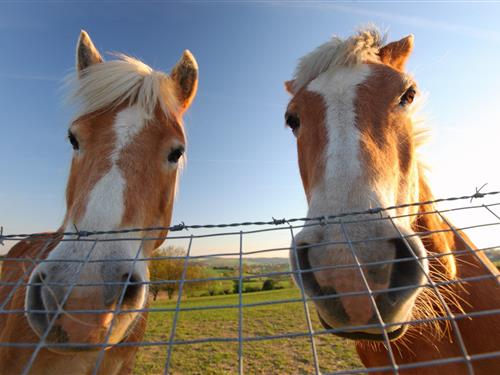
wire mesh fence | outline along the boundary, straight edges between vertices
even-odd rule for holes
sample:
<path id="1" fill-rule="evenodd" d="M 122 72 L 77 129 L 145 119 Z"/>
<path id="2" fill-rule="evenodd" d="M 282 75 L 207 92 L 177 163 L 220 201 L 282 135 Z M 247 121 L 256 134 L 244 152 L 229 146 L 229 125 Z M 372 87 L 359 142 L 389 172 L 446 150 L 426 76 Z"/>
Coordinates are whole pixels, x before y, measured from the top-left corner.
<path id="1" fill-rule="evenodd" d="M 123 230 L 91 232 L 78 230 L 69 233 L 39 234 L 0 234 L 3 243 L 19 241 L 37 248 L 36 252 L 11 252 L 2 259 L 2 278 L 0 282 L 0 330 L 11 324 L 18 331 L 29 330 L 26 315 L 43 316 L 45 328 L 34 336 L 1 335 L 0 350 L 13 349 L 22 351 L 22 374 L 30 374 L 48 350 L 54 351 L 69 350 L 80 353 L 92 352 L 90 373 L 96 374 L 104 372 L 106 357 L 114 350 L 123 349 L 123 355 L 135 358 L 135 364 L 130 369 L 135 373 L 292 373 L 352 374 L 381 372 L 396 373 L 411 369 L 426 369 L 461 363 L 467 373 L 474 374 L 475 363 L 500 358 L 500 344 L 485 353 L 471 347 L 460 327 L 461 322 L 500 316 L 500 305 L 489 308 L 463 308 L 469 302 L 453 300 L 446 292 L 447 288 L 489 282 L 500 284 L 499 278 L 479 254 L 485 252 L 498 257 L 496 233 L 500 228 L 500 202 L 494 201 L 499 192 L 477 193 L 472 195 L 313 218 L 274 219 L 267 221 L 212 225 L 187 225 L 183 223 L 170 227 L 166 245 L 184 248 L 177 252 L 159 252 L 146 254 L 143 250 L 148 242 L 163 239 L 156 234 L 167 228 L 135 228 Z M 401 350 L 391 342 L 390 332 L 401 325 L 418 327 L 432 323 L 442 324 L 447 331 L 443 335 L 460 350 L 451 355 L 444 352 L 430 359 L 417 354 L 401 362 Z M 413 314 L 403 321 L 386 322 L 376 303 L 381 294 L 406 290 L 433 291 L 433 306 L 441 306 L 435 314 Z M 316 312 L 315 302 L 367 295 L 374 311 L 374 319 L 366 323 L 332 327 L 321 321 Z M 312 295 L 306 292 L 304 278 L 316 272 L 334 269 L 359 270 L 364 287 L 359 290 Z M 439 218 L 445 226 L 420 232 L 402 233 L 395 224 L 395 235 L 353 239 L 348 229 L 352 225 L 370 226 L 380 222 L 395 223 L 399 219 L 430 214 Z M 367 278 L 366 268 L 416 261 L 425 277 L 425 282 L 417 285 L 399 285 L 373 290 Z M 423 255 L 416 254 L 408 243 L 414 237 L 424 240 L 439 233 L 450 233 L 461 239 L 464 232 L 473 235 L 479 231 L 485 245 L 475 248 L 464 241 L 462 246 L 443 252 L 428 252 Z M 61 339 L 60 318 L 68 317 L 81 326 L 89 315 L 107 317 L 106 331 L 93 343 Z M 386 357 L 382 365 L 364 366 L 358 358 L 353 341 L 340 337 L 347 332 L 375 331 L 381 332 L 379 346 Z M 304 268 L 296 254 L 315 247 L 322 248 L 333 245 L 341 246 L 351 252 L 353 262 Z M 460 262 L 461 257 L 473 257 L 482 268 L 472 275 L 461 274 L 456 278 L 437 278 L 423 266 L 423 260 L 440 262 L 451 254 Z M 127 264 L 131 270 L 138 264 L 150 264 L 151 280 L 136 278 L 130 270 L 122 280 L 109 281 L 81 276 L 90 264 Z M 406 257 L 363 262 L 358 255 L 361 244 L 382 242 L 400 238 L 410 251 Z M 113 306 L 68 307 L 73 294 L 85 288 L 118 287 Z M 51 308 L 29 308 L 25 303 L 26 288 L 43 288 L 64 291 Z M 36 279 L 30 277 L 37 265 L 58 263 L 73 264 L 71 281 Z M 336 228 L 343 236 L 340 240 L 301 244 L 296 241 L 297 232 L 313 227 Z M 134 244 L 134 257 L 95 257 L 102 243 Z M 85 249 L 70 259 L 45 258 L 55 244 L 85 244 Z M 126 314 L 136 314 L 122 340 L 113 343 L 112 336 Z M 125 303 L 137 288 L 143 288 L 146 297 L 139 306 Z M 433 207 L 423 212 L 396 214 L 399 207 Z M 170 274 L 153 273 L 152 264 L 170 266 Z M 474 224 L 453 226 L 450 222 L 459 223 L 465 218 L 474 218 Z M 291 252 L 293 265 L 284 260 Z"/>

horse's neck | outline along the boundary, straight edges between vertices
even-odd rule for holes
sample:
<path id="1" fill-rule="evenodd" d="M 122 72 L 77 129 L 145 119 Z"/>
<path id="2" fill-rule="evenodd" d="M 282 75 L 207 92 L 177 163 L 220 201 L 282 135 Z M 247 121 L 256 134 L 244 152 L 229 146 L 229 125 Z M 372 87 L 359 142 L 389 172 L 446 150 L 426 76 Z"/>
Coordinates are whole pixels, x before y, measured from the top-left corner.
<path id="1" fill-rule="evenodd" d="M 457 296 L 458 306 L 450 306 L 451 313 L 459 314 L 495 309 L 500 309 L 500 283 L 498 270 L 483 252 L 478 250 L 466 234 L 454 227 L 447 218 L 437 213 L 428 214 L 435 211 L 435 206 L 421 206 L 421 214 L 418 219 L 416 231 L 427 231 L 433 233 L 423 240 L 425 246 L 429 255 L 436 254 L 452 254 L 448 256 L 442 256 L 430 259 L 430 263 L 433 268 L 444 274 L 444 280 L 449 279 L 454 283 L 449 286 L 451 293 Z M 475 341 L 482 328 L 485 335 L 491 327 L 483 326 L 480 321 L 495 322 L 496 328 L 500 329 L 500 314 L 495 314 L 483 319 L 475 317 L 477 324 L 472 323 L 475 329 L 471 330 L 464 328 L 462 334 L 465 341 Z M 426 180 L 421 180 L 420 187 L 420 201 L 428 201 L 434 199 Z M 440 276 L 435 282 L 443 281 Z M 461 320 L 470 322 L 470 318 Z M 432 274 L 430 278 L 435 278 Z"/>
<path id="2" fill-rule="evenodd" d="M 475 246 L 465 233 L 457 229 L 451 224 L 447 218 L 436 212 L 435 205 L 422 205 L 420 208 L 420 214 L 415 223 L 413 228 L 415 232 L 427 232 L 432 233 L 427 236 L 423 236 L 422 241 L 428 253 L 448 253 L 452 256 L 441 256 L 434 260 L 434 266 L 439 268 L 449 279 L 479 276 L 489 272 L 494 275 L 498 275 L 498 270 L 483 252 L 477 250 Z M 421 177 L 419 186 L 420 196 L 420 201 L 430 201 L 434 199 L 430 187 L 425 179 Z"/>

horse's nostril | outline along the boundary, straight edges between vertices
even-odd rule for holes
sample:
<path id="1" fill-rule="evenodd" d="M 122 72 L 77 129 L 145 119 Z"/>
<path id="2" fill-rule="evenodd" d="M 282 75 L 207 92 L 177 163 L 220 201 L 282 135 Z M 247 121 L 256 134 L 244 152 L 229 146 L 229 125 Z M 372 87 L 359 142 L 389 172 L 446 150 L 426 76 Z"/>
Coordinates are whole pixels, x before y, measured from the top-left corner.
<path id="1" fill-rule="evenodd" d="M 296 253 L 293 254 L 292 258 L 292 268 L 297 272 L 293 275 L 299 287 L 303 284 L 305 291 L 308 295 L 313 296 L 320 294 L 321 290 L 315 276 L 310 263 L 309 257 L 310 245 L 307 243 L 298 243 L 296 247 Z"/>
<path id="2" fill-rule="evenodd" d="M 42 289 L 45 278 L 46 277 L 44 273 L 36 273 L 31 279 L 30 283 L 30 287 L 28 291 L 28 296 L 29 308 L 35 310 L 45 310 L 45 308 L 42 297 Z"/>
<path id="3" fill-rule="evenodd" d="M 123 298 L 123 305 L 135 306 L 141 301 L 143 292 L 143 284 L 140 278 L 135 275 L 131 275 L 129 280 L 129 273 L 122 275 L 122 280 L 125 288 Z"/>
<path id="4" fill-rule="evenodd" d="M 311 268 L 308 256 L 309 248 L 309 244 L 305 243 L 298 243 L 296 247 L 296 253 L 298 264 L 301 270 L 308 270 Z M 297 266 L 297 263 L 292 266 Z"/>
<path id="5" fill-rule="evenodd" d="M 27 288 L 26 305 L 26 312 L 31 325 L 36 331 L 40 331 L 42 329 L 39 327 L 43 327 L 47 324 L 49 316 L 46 311 L 47 307 L 45 306 L 42 294 L 43 292 L 43 284 L 46 279 L 46 275 L 41 272 L 33 275 L 29 282 L 29 287 Z"/>
<path id="6" fill-rule="evenodd" d="M 408 246 L 407 242 L 406 242 L 401 239 L 395 239 L 394 241 L 396 248 L 395 259 L 399 261 L 394 264 L 391 276 L 390 288 L 404 287 L 414 285 L 416 289 L 421 284 L 421 280 L 423 277 L 421 266 L 414 250 Z M 400 297 L 401 293 L 414 293 L 413 287 L 411 290 L 403 291 L 393 291 L 388 294 L 389 299 L 398 300 Z"/>

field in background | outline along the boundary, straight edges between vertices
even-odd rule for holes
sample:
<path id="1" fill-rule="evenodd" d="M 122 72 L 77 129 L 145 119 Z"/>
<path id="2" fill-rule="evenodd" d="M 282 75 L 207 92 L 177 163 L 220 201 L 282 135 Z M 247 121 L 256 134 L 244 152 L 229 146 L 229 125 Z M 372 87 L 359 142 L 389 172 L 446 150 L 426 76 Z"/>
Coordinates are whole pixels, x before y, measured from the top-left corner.
<path id="1" fill-rule="evenodd" d="M 243 343 L 243 367 L 246 374 L 302 374 L 314 372 L 310 338 L 303 336 L 286 339 L 270 339 Z M 225 305 L 238 305 L 238 295 L 227 295 L 189 298 L 182 301 L 181 307 L 200 307 L 215 306 L 219 308 L 205 310 L 180 312 L 176 328 L 175 340 L 189 340 L 223 338 L 238 338 L 238 308 L 220 308 Z M 232 374 L 238 372 L 238 342 L 205 342 L 197 344 L 176 345 L 173 350 L 170 370 L 171 374 Z M 243 307 L 243 337 L 254 337 L 308 332 L 302 301 L 254 307 Z M 328 372 L 341 369 L 362 368 L 351 342 L 331 335 L 319 335 L 315 338 L 321 372 Z M 162 374 L 166 363 L 167 346 L 154 346 L 139 349 L 135 370 L 135 374 Z M 174 313 L 170 312 L 149 313 L 148 324 L 144 342 L 169 341 Z M 294 288 L 243 294 L 243 303 L 286 300 L 300 298 L 300 292 Z M 176 300 L 170 301 L 163 299 L 152 304 L 150 308 L 175 308 Z M 322 330 L 312 306 L 310 306 L 314 329 Z"/>

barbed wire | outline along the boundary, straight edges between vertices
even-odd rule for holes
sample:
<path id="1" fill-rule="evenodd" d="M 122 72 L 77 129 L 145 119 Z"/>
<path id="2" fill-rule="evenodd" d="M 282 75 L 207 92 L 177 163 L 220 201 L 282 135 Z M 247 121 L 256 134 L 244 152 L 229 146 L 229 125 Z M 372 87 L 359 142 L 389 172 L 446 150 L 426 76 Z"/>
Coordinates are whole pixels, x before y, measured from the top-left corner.
<path id="1" fill-rule="evenodd" d="M 111 234 L 119 234 L 139 232 L 162 231 L 176 232 L 191 229 L 214 229 L 253 226 L 261 226 L 291 224 L 298 222 L 318 222 L 322 223 L 326 220 L 330 221 L 341 218 L 366 214 L 377 214 L 381 212 L 404 208 L 419 206 L 432 205 L 439 203 L 466 200 L 480 199 L 489 196 L 500 194 L 500 191 L 481 192 L 477 187 L 475 194 L 454 197 L 434 199 L 426 201 L 407 203 L 384 207 L 377 207 L 364 210 L 346 212 L 316 217 L 305 217 L 286 219 L 277 219 L 273 217 L 271 221 L 250 221 L 229 223 L 213 224 L 199 224 L 187 225 L 183 222 L 175 225 L 166 227 L 162 226 L 137 228 L 131 228 L 115 230 L 91 231 L 80 230 L 75 226 L 75 232 L 59 232 L 54 235 L 75 236 L 79 239 L 85 237 L 96 235 Z M 3 235 L 3 226 L 0 235 L 0 243 L 4 240 L 28 237 L 47 236 L 47 233 L 15 234 Z"/>

